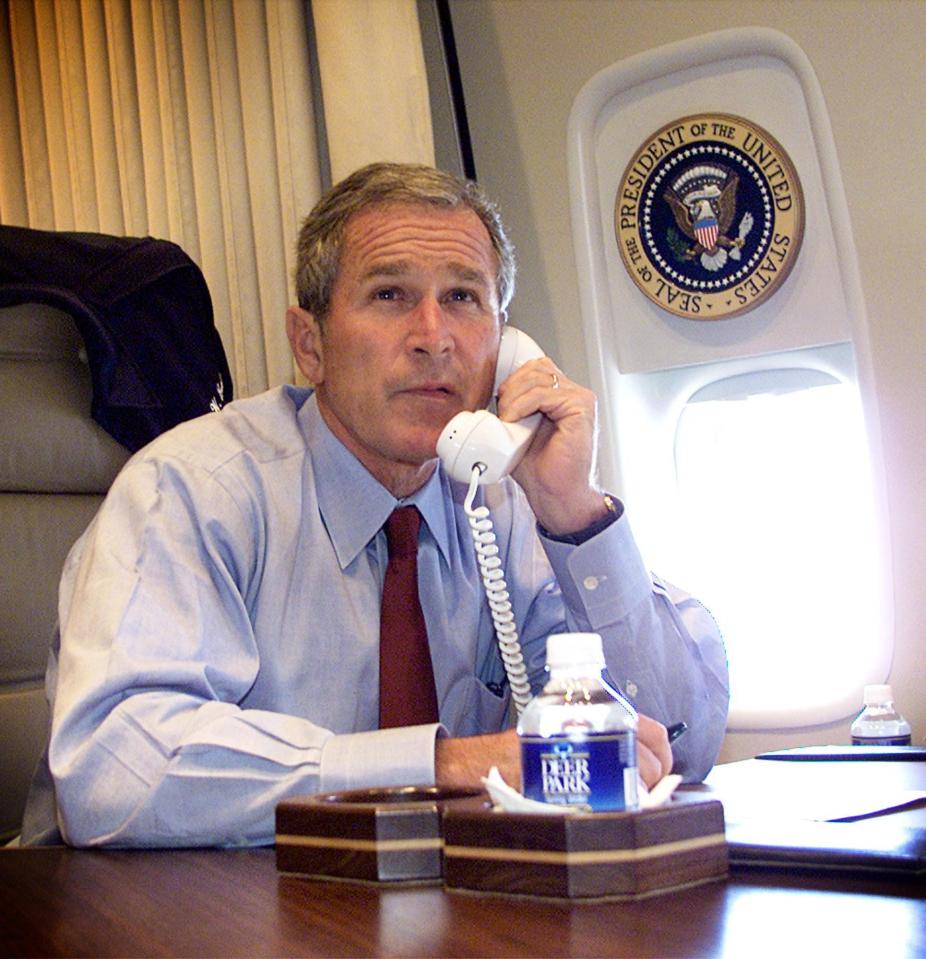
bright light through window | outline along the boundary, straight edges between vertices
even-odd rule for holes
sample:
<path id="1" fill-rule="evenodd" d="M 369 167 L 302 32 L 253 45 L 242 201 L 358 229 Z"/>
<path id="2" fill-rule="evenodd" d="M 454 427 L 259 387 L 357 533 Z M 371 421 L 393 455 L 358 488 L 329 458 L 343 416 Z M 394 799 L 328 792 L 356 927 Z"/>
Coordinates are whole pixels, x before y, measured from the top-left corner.
<path id="1" fill-rule="evenodd" d="M 710 608 L 725 635 L 731 670 L 731 714 L 765 713 L 788 713 L 788 726 L 805 711 L 813 716 L 821 703 L 838 701 L 859 687 L 859 676 L 869 658 L 878 625 L 878 578 L 874 512 L 862 417 L 855 388 L 816 371 L 779 371 L 727 379 L 702 390 L 687 403 L 678 422 L 675 451 L 681 513 L 688 528 L 676 579 Z"/>

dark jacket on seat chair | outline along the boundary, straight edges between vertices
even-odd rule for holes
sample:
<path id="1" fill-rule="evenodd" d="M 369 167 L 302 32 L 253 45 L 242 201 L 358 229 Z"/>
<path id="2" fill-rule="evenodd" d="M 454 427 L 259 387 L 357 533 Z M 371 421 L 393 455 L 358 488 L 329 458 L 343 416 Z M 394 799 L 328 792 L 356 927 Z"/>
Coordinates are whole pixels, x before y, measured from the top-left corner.
<path id="1" fill-rule="evenodd" d="M 215 327 L 210 295 L 200 269 L 180 247 L 168 241 L 149 238 L 118 237 L 101 234 L 52 232 L 0 225 L 0 307 L 38 301 L 71 313 L 84 340 L 93 384 L 92 416 L 103 428 L 132 452 L 177 423 L 216 409 L 233 399 L 232 379 L 221 340 Z"/>

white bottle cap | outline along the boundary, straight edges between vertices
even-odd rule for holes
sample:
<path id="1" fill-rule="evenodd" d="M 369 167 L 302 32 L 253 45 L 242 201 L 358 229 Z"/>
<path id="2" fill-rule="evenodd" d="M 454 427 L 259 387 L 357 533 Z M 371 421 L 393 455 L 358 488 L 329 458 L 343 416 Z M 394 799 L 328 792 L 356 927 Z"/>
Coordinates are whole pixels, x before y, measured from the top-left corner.
<path id="1" fill-rule="evenodd" d="M 872 705 L 878 705 L 893 702 L 892 690 L 890 685 L 882 684 L 876 685 L 865 685 L 864 690 L 863 701 L 865 706 Z"/>
<path id="2" fill-rule="evenodd" d="M 547 666 L 551 673 L 556 670 L 569 669 L 579 666 L 592 666 L 597 672 L 605 667 L 601 636 L 596 633 L 565 633 L 549 635 L 547 639 Z"/>

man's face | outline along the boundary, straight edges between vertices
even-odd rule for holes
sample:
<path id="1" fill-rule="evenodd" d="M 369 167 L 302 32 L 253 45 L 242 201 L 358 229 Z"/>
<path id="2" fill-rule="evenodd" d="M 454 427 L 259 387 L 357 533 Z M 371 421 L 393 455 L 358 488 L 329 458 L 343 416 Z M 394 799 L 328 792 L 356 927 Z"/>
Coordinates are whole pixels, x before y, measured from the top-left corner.
<path id="1" fill-rule="evenodd" d="M 313 370 L 303 369 L 316 386 L 319 406 L 330 428 L 375 476 L 397 495 L 411 491 L 430 474 L 437 438 L 449 419 L 461 410 L 484 407 L 490 395 L 500 334 L 496 285 L 497 260 L 487 230 L 475 213 L 467 208 L 448 210 L 428 206 L 389 204 L 358 213 L 348 221 L 338 274 L 333 288 L 329 315 L 315 338 L 317 361 Z"/>

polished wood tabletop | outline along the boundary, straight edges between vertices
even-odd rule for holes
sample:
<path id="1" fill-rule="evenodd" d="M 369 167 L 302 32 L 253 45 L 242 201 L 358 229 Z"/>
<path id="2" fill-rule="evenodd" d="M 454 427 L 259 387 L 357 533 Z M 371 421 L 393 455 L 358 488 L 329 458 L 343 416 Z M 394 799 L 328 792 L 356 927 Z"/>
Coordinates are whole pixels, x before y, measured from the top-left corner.
<path id="1" fill-rule="evenodd" d="M 528 956 L 741 957 L 774 956 L 905 957 L 926 956 L 926 885 L 920 877 L 733 866 L 729 879 L 631 902 L 584 902 L 514 898 L 445 891 L 440 884 L 400 886 L 312 880 L 279 874 L 272 849 L 96 851 L 50 848 L 0 850 L 0 956 Z"/>
<path id="2" fill-rule="evenodd" d="M 653 956 L 889 956 L 893 959 L 926 955 L 926 906 L 910 883 L 855 878 L 829 879 L 736 871 L 729 880 L 634 902 L 588 903 L 532 901 L 446 892 L 439 886 L 391 887 L 308 880 L 278 875 L 272 850 L 196 851 L 85 851 L 51 848 L 0 851 L 0 954 L 8 956 Z"/>

